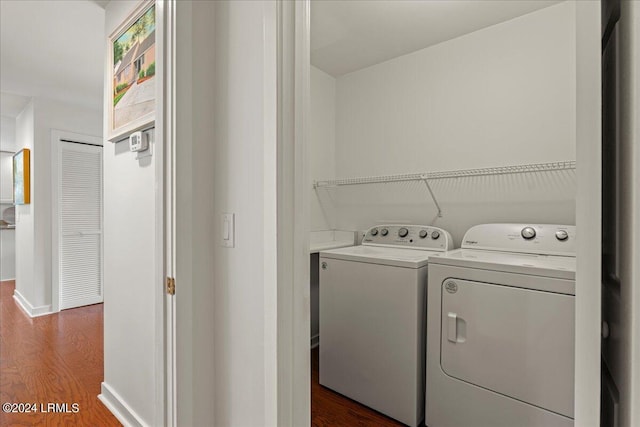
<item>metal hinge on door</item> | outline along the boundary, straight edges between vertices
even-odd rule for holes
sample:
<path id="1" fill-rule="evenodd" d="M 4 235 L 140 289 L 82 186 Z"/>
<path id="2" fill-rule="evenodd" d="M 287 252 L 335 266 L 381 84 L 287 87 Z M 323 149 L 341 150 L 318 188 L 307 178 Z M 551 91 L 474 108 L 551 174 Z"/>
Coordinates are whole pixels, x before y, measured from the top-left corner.
<path id="1" fill-rule="evenodd" d="M 167 277 L 166 280 L 166 290 L 167 294 L 171 295 L 175 295 L 175 279 L 171 277 Z"/>

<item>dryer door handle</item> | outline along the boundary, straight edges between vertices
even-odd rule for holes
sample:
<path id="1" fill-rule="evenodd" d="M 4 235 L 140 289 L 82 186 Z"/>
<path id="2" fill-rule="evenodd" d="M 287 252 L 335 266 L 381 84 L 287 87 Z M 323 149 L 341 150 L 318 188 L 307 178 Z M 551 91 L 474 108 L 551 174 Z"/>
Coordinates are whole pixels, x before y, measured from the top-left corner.
<path id="1" fill-rule="evenodd" d="M 447 337 L 448 341 L 455 343 L 462 343 L 466 342 L 466 336 L 467 332 L 466 321 L 456 313 L 449 312 L 447 316 Z"/>
<path id="2" fill-rule="evenodd" d="M 448 315 L 447 339 L 452 342 L 457 342 L 457 315 L 458 314 L 449 312 Z"/>

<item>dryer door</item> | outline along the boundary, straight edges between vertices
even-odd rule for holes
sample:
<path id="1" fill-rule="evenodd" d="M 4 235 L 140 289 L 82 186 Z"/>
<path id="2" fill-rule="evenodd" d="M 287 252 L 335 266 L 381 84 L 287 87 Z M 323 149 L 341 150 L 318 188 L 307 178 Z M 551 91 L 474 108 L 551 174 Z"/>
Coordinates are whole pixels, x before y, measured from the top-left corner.
<path id="1" fill-rule="evenodd" d="M 442 285 L 441 350 L 441 365 L 444 372 L 455 378 L 569 417 L 573 417 L 574 395 L 574 296 L 454 279 L 446 279 Z"/>

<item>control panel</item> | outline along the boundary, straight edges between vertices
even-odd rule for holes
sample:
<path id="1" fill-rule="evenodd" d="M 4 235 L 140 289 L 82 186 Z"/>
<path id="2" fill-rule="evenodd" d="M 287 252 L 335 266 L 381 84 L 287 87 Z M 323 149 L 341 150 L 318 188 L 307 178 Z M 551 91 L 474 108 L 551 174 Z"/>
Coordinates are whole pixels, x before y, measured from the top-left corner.
<path id="1" fill-rule="evenodd" d="M 137 131 L 132 133 L 129 137 L 129 147 L 130 151 L 136 153 L 136 160 L 139 160 L 143 158 L 152 156 L 152 147 L 151 142 L 153 142 L 153 135 L 154 129 L 148 129 L 144 131 Z"/>
<path id="2" fill-rule="evenodd" d="M 551 255 L 576 256 L 576 227 L 569 225 L 537 224 L 482 224 L 470 228 L 466 233 L 462 242 L 462 248 L 471 249 L 478 249 Z"/>
<path id="3" fill-rule="evenodd" d="M 140 131 L 134 132 L 129 136 L 129 141 L 130 151 L 134 152 L 138 152 L 147 150 L 149 145 L 148 142 L 147 135 Z"/>
<path id="4" fill-rule="evenodd" d="M 381 225 L 370 228 L 365 234 L 361 245 L 397 247 L 404 247 L 416 249 L 439 251 L 444 251 L 453 249 L 453 244 L 451 236 L 447 231 L 437 227 L 417 225 L 394 225 Z"/>

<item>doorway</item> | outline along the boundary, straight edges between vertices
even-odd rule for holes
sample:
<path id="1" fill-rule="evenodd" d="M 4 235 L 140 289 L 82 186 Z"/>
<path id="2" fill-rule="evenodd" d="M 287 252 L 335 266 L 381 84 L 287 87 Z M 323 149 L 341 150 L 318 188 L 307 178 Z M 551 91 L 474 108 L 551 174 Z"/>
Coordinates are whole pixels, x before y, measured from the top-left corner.
<path id="1" fill-rule="evenodd" d="M 335 230 L 359 232 L 381 222 L 438 224 L 450 228 L 458 245 L 465 230 L 475 223 L 513 221 L 520 218 L 530 222 L 533 215 L 541 223 L 593 224 L 597 214 L 586 206 L 588 197 L 576 183 L 593 182 L 579 166 L 564 183 L 549 175 L 541 175 L 539 183 L 551 178 L 555 182 L 527 187 L 524 180 L 508 177 L 477 181 L 462 189 L 452 183 L 439 185 L 435 190 L 445 216 L 437 216 L 439 207 L 432 204 L 424 188 L 401 183 L 375 187 L 369 183 L 379 178 L 428 171 L 453 170 L 528 164 L 532 157 L 518 158 L 518 153 L 529 153 L 527 143 L 517 131 L 509 136 L 508 126 L 524 118 L 517 127 L 521 130 L 532 124 L 528 119 L 534 116 L 540 119 L 552 110 L 543 108 L 533 115 L 524 112 L 493 127 L 491 115 L 507 105 L 516 108 L 520 103 L 506 100 L 518 91 L 520 99 L 533 99 L 519 90 L 541 85 L 536 96 L 546 92 L 551 87 L 526 77 L 545 61 L 566 77 L 564 88 L 568 96 L 563 100 L 541 99 L 529 103 L 528 107 L 546 105 L 567 117 L 562 127 L 546 126 L 550 134 L 537 140 L 556 140 L 567 149 L 563 154 L 559 145 L 538 151 L 536 155 L 554 153 L 563 160 L 587 159 L 590 163 L 600 155 L 592 136 L 576 140 L 575 131 L 585 137 L 588 121 L 599 119 L 599 100 L 584 86 L 589 82 L 598 88 L 597 55 L 598 12 L 594 6 L 569 2 L 529 5 L 537 8 L 509 17 L 503 16 L 495 22 L 483 24 L 465 34 L 449 35 L 429 46 L 414 45 L 406 52 L 380 60 L 370 59 L 381 51 L 394 49 L 401 45 L 402 34 L 416 35 L 410 29 L 411 18 L 402 19 L 403 28 L 390 35 L 376 25 L 374 32 L 366 33 L 367 21 L 378 22 L 381 15 L 388 26 L 393 20 L 392 2 L 378 2 L 359 12 L 353 1 L 339 5 L 311 1 L 311 29 L 299 24 L 298 34 L 310 34 L 311 64 L 301 63 L 300 81 L 310 80 L 310 108 L 296 110 L 305 116 L 308 124 L 305 142 L 308 152 L 316 154 L 306 160 L 310 174 L 311 231 Z M 502 57 L 493 70 L 487 61 L 497 44 L 478 45 L 475 55 L 454 55 L 452 49 L 460 47 L 474 37 L 487 37 L 510 26 L 516 31 L 533 29 L 535 18 L 555 23 L 558 37 L 547 34 L 550 47 L 545 52 L 566 48 L 568 52 L 557 57 L 537 57 L 536 64 L 523 64 L 522 73 L 508 74 L 516 69 Z M 597 264 L 594 248 L 580 247 L 579 252 L 579 274 L 588 290 L 577 296 L 577 346 L 583 348 L 599 348 L 599 344 L 583 336 L 596 322 L 585 318 L 582 310 L 600 296 L 596 285 L 584 277 L 589 265 Z M 576 396 L 576 417 L 591 425 L 598 416 L 594 408 L 594 396 L 599 395 L 598 367 L 577 361 L 576 386 L 588 384 Z M 415 85 L 433 70 L 441 71 L 434 91 L 426 97 Z M 423 49 L 442 57 L 426 71 L 412 68 Z M 519 51 L 536 48 L 521 35 L 501 38 Z M 475 124 L 461 117 L 488 102 L 497 109 L 473 115 L 485 117 Z M 461 151 L 455 135 L 467 126 L 474 129 L 465 140 L 475 145 Z M 456 27 L 453 20 L 465 13 L 461 5 L 456 13 L 435 19 L 445 23 L 449 30 Z M 474 93 L 473 81 L 491 69 L 487 75 L 497 79 L 478 86 L 483 93 Z M 327 22 L 325 32 L 314 40 L 314 29 L 323 18 Z M 413 123 L 425 123 L 432 118 L 438 118 L 432 125 L 418 131 L 412 129 Z M 340 187 L 340 183 L 359 178 L 367 185 Z M 417 92 L 423 95 L 413 104 L 405 104 L 402 100 Z M 419 13 L 405 4 L 402 13 L 409 13 L 420 23 Z M 472 73 L 450 87 L 445 83 L 466 72 Z M 527 188 L 527 201 L 515 195 L 523 184 Z M 394 75 L 407 72 L 399 85 L 394 86 Z M 367 39 L 376 40 L 376 49 L 363 47 Z M 582 108 L 579 101 L 585 97 L 590 99 L 589 107 Z M 508 141 L 509 147 L 502 149 L 491 144 Z M 457 99 L 454 91 L 463 87 L 466 93 Z M 500 83 L 511 86 L 500 97 Z M 423 145 L 412 147 L 406 144 L 413 138 Z M 316 113 L 332 104 L 333 113 Z M 455 63 L 448 64 L 445 57 L 450 51 Z M 450 148 L 452 164 L 444 164 Z M 538 34 L 531 41 L 546 43 Z M 318 116 L 322 116 L 323 124 L 313 125 Z M 523 143 L 523 149 L 510 151 L 519 143 Z M 501 133 L 479 142 L 494 131 Z M 504 111 L 500 116 L 504 120 L 511 112 Z M 351 62 L 361 61 L 363 66 L 352 66 Z M 332 11 L 330 7 L 343 7 L 342 11 Z M 445 122 L 447 130 L 436 132 Z M 486 17 L 480 10 L 475 18 Z M 432 12 L 421 21 L 435 17 Z M 474 72 L 473 66 L 485 64 Z M 581 92 L 575 93 L 576 81 Z M 572 77 L 563 73 L 571 69 Z M 318 340 L 322 346 L 322 330 Z M 466 65 L 465 58 L 474 60 Z M 526 133 L 534 135 L 539 129 Z M 483 2 L 475 2 L 480 9 Z M 570 61 L 562 66 L 562 59 Z"/>

